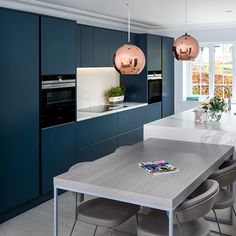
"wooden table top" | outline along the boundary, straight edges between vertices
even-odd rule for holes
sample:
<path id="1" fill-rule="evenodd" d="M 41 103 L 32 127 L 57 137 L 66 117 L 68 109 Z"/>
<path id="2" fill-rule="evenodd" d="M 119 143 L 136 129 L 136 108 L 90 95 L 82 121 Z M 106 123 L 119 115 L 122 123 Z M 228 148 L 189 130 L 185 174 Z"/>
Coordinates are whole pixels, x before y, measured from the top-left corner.
<path id="1" fill-rule="evenodd" d="M 131 146 L 126 147 L 125 149 L 89 163 L 72 171 L 65 173 L 54 178 L 54 187 L 61 189 L 73 191 L 116 200 L 140 205 L 165 210 L 175 209 L 181 203 L 206 179 L 227 159 L 233 154 L 233 146 L 208 144 L 152 138 Z M 142 168 L 138 166 L 138 163 L 144 161 L 154 161 L 157 160 L 166 160 L 180 169 L 180 172 L 153 176 Z"/>

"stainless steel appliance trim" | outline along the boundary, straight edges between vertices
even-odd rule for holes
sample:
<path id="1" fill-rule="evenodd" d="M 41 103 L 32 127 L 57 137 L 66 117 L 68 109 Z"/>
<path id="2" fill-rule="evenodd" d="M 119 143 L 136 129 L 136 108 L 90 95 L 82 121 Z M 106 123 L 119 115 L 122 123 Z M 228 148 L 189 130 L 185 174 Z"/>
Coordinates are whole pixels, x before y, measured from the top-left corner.
<path id="1" fill-rule="evenodd" d="M 157 77 L 151 76 L 147 78 L 149 79 L 147 80 L 161 80 L 163 78 L 161 77 Z"/>
<path id="2" fill-rule="evenodd" d="M 77 81 L 74 79 L 70 80 L 54 80 L 46 81 L 42 81 L 42 85 L 51 84 L 55 84 L 70 83 L 74 83 Z"/>
<path id="3" fill-rule="evenodd" d="M 61 88 L 74 87 L 76 86 L 75 83 L 57 83 L 55 84 L 44 84 L 42 85 L 42 89 L 52 89 Z"/>

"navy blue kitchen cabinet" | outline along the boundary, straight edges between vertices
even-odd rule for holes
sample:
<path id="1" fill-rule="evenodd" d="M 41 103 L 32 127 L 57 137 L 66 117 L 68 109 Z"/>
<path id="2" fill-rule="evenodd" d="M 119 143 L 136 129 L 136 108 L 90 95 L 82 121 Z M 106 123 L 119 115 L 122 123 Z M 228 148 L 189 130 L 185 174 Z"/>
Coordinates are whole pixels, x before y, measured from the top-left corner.
<path id="1" fill-rule="evenodd" d="M 82 67 L 94 67 L 94 27 L 90 26 L 82 25 L 80 25 L 80 38 L 77 39 L 77 47 L 80 47 L 80 64 L 77 66 Z"/>
<path id="2" fill-rule="evenodd" d="M 53 189 L 53 177 L 65 172 L 75 163 L 76 147 L 76 122 L 63 125 L 47 128 L 42 130 L 42 153 L 41 164 L 42 174 L 41 172 L 42 180 L 42 193 L 47 193 Z"/>
<path id="3" fill-rule="evenodd" d="M 112 153 L 117 149 L 118 145 L 118 139 L 117 137 L 113 137 L 91 145 L 77 150 L 76 162 L 88 161 L 92 161 L 102 157 L 108 155 Z"/>
<path id="4" fill-rule="evenodd" d="M 41 19 L 41 55 L 42 75 L 67 74 L 76 74 L 76 22 L 74 21 L 66 20 L 52 17 L 42 16 Z"/>
<path id="5" fill-rule="evenodd" d="M 120 75 L 120 80 L 121 86 L 124 86 L 127 90 L 125 96 L 125 102 L 141 102 L 146 103 L 148 100 L 148 91 L 147 76 L 146 65 L 144 69 L 140 74 L 136 75 Z"/>
<path id="6" fill-rule="evenodd" d="M 162 40 L 162 78 L 163 76 L 162 85 L 162 117 L 165 117 L 174 114 L 174 59 L 172 50 L 172 46 L 174 42 L 174 38 L 163 37 Z"/>
<path id="7" fill-rule="evenodd" d="M 145 120 L 147 115 L 146 112 L 147 106 L 142 106 L 144 107 L 141 107 L 124 111 L 118 113 L 118 133 L 119 135 L 125 133 L 126 133 L 132 130 L 142 127 L 145 122 L 146 122 Z"/>
<path id="8" fill-rule="evenodd" d="M 118 136 L 118 146 L 132 145 L 136 143 L 141 142 L 143 139 L 143 127 L 141 127 L 136 129 L 125 133 Z"/>
<path id="9" fill-rule="evenodd" d="M 149 105 L 145 107 L 145 114 L 146 112 L 144 123 L 148 123 L 156 120 L 161 119 L 162 115 L 162 103 L 160 102 L 156 103 L 150 104 Z"/>
<path id="10" fill-rule="evenodd" d="M 77 141 L 76 139 L 77 144 L 76 149 L 77 147 L 77 156 L 76 158 L 77 162 L 83 161 L 94 160 L 108 154 L 112 153 L 117 147 L 118 139 L 117 140 L 118 126 L 118 113 L 102 116 L 77 122 L 76 132 L 77 136 Z"/>
<path id="11" fill-rule="evenodd" d="M 160 71 L 162 70 L 162 66 L 161 62 L 162 62 L 161 58 L 162 54 L 162 41 L 161 36 L 151 35 L 147 35 L 147 70 L 150 71 Z"/>
<path id="12" fill-rule="evenodd" d="M 109 59 L 108 66 L 112 67 L 113 66 L 113 62 L 114 54 L 118 48 L 122 46 L 123 44 L 127 43 L 127 33 L 122 31 L 110 30 L 109 31 Z"/>
<path id="13" fill-rule="evenodd" d="M 95 144 L 104 140 L 117 136 L 118 128 L 118 113 L 114 113 L 114 114 L 107 115 L 93 118 L 82 121 L 77 122 L 77 131 L 76 129 L 77 135 L 77 148 L 80 149 L 90 145 Z"/>
<path id="14" fill-rule="evenodd" d="M 109 40 L 109 31 L 106 29 L 95 27 L 83 25 L 78 25 L 77 28 L 78 33 L 77 34 L 77 48 L 80 48 L 80 52 L 76 52 L 80 54 L 76 57 L 80 57 L 77 64 L 78 67 L 107 67 L 108 65 Z"/>
<path id="15" fill-rule="evenodd" d="M 161 71 L 162 69 L 162 57 L 161 59 L 162 53 L 162 38 L 161 36 L 146 34 L 140 34 L 139 37 L 139 45 L 140 47 L 143 51 L 146 57 L 146 66 L 147 66 L 146 70 L 149 71 Z"/>
<path id="16" fill-rule="evenodd" d="M 108 66 L 109 58 L 108 59 L 109 53 L 109 31 L 106 29 L 99 28 L 95 27 L 94 30 L 94 66 L 97 67 L 106 67 Z"/>
<path id="17" fill-rule="evenodd" d="M 1 31 L 0 44 L 0 67 L 1 75 L 0 98 L 1 115 L 0 116 L 0 177 L 1 181 L 0 208 L 0 213 L 5 212 L 38 196 L 39 194 L 39 99 L 39 16 L 5 9 L 0 9 L 0 27 Z"/>

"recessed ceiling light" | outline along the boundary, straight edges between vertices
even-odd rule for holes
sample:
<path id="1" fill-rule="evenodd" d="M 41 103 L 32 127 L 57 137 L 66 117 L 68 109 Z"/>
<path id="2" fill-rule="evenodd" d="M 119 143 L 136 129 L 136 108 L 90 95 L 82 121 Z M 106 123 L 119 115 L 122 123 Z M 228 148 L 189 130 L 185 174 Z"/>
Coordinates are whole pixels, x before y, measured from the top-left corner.
<path id="1" fill-rule="evenodd" d="M 232 10 L 227 10 L 224 12 L 228 13 L 232 13 Z"/>

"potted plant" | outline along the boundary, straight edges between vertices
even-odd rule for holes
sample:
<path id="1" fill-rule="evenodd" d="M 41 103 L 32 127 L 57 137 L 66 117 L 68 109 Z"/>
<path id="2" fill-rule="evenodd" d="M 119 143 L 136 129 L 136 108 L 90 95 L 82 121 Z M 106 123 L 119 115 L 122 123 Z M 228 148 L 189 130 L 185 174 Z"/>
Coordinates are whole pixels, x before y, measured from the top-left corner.
<path id="1" fill-rule="evenodd" d="M 105 95 L 108 99 L 110 103 L 122 103 L 124 100 L 124 98 L 126 90 L 124 87 L 116 86 L 118 87 L 112 87 L 109 89 L 105 91 Z"/>
<path id="2" fill-rule="evenodd" d="M 201 103 L 202 109 L 204 109 L 207 113 L 208 111 L 208 116 L 211 121 L 219 121 L 221 117 L 223 111 L 224 113 L 225 109 L 226 111 L 227 105 L 224 100 L 225 99 L 217 96 L 214 96 L 214 97 L 210 99 L 208 98 L 204 101 Z"/>

